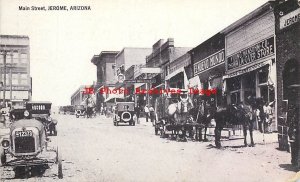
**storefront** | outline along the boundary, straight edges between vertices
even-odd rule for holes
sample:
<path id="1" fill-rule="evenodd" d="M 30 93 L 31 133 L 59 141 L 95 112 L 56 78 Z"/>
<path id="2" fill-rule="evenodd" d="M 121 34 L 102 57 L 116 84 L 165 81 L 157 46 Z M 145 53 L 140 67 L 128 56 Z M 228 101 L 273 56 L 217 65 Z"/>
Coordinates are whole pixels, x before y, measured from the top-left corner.
<path id="1" fill-rule="evenodd" d="M 185 70 L 185 67 L 188 67 L 191 63 L 191 58 L 189 53 L 184 54 L 184 55 L 169 63 L 168 68 L 168 74 L 165 79 L 166 83 L 166 88 L 171 88 L 188 89 L 188 83 L 189 85 L 188 76 Z"/>
<path id="2" fill-rule="evenodd" d="M 265 104 L 274 103 L 276 96 L 276 70 L 275 47 L 276 47 L 275 40 L 275 19 L 272 7 L 270 3 L 265 3 L 265 4 L 226 28 L 222 31 L 225 35 L 225 51 L 226 57 L 225 61 L 226 73 L 223 79 L 226 86 L 225 90 L 228 104 L 238 104 L 245 101 L 248 97 L 257 98 L 261 98 Z M 272 104 L 272 123 L 270 127 L 272 131 L 277 130 L 277 119 L 275 117 L 277 110 L 276 104 Z"/>
<path id="3" fill-rule="evenodd" d="M 198 89 L 200 95 L 209 95 L 205 92 L 215 89 L 218 91 L 216 93 L 211 95 L 217 106 L 221 104 L 222 96 L 222 88 L 223 84 L 222 81 L 222 77 L 225 73 L 225 53 L 224 49 L 225 45 L 225 38 L 223 34 L 218 33 L 212 37 L 196 47 L 190 51 L 191 56 L 191 60 L 193 67 L 193 77 L 189 81 L 189 87 L 194 89 Z"/>

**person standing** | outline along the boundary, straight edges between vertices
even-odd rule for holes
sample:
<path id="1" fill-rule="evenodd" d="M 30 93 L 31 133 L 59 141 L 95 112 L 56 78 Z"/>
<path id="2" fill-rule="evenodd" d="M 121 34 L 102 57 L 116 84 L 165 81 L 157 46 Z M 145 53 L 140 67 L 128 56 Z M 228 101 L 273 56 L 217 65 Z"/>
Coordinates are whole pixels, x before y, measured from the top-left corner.
<path id="1" fill-rule="evenodd" d="M 148 122 L 149 114 L 149 109 L 148 105 L 145 105 L 144 110 L 146 117 L 146 122 Z"/>
<path id="2" fill-rule="evenodd" d="M 153 127 L 154 125 L 154 119 L 155 115 L 154 113 L 154 109 L 151 104 L 149 108 L 150 122 L 151 120 Z"/>
<path id="3" fill-rule="evenodd" d="M 137 104 L 135 108 L 136 115 L 137 119 L 137 124 L 140 124 L 139 118 L 140 116 L 140 108 L 138 104 Z"/>

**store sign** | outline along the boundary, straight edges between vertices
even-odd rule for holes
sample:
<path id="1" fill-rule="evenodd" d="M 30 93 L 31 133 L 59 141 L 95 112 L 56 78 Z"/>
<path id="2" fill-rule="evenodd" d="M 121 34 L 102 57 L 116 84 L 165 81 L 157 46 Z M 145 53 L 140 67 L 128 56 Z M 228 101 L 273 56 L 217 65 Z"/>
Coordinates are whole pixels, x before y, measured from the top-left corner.
<path id="1" fill-rule="evenodd" d="M 294 11 L 289 13 L 286 15 L 280 18 L 280 29 L 286 28 L 287 27 L 300 21 L 300 9 L 298 9 Z"/>
<path id="2" fill-rule="evenodd" d="M 227 77 L 229 78 L 241 75 L 245 73 L 247 73 L 253 71 L 262 67 L 268 64 L 270 62 L 266 61 L 264 62 L 262 62 L 248 67 L 237 71 L 229 74 L 228 75 Z"/>
<path id="3" fill-rule="evenodd" d="M 220 51 L 194 64 L 194 75 L 197 75 L 207 70 L 223 63 L 224 63 L 224 50 L 223 50 L 221 51 Z"/>
<path id="4" fill-rule="evenodd" d="M 240 68 L 245 65 L 247 65 L 254 62 L 258 60 L 269 56 L 274 54 L 275 50 L 274 45 L 274 37 L 270 37 L 270 38 L 264 40 L 258 43 L 247 48 L 232 55 L 227 58 L 227 62 L 226 66 L 227 66 L 226 70 L 228 71 L 233 69 Z"/>

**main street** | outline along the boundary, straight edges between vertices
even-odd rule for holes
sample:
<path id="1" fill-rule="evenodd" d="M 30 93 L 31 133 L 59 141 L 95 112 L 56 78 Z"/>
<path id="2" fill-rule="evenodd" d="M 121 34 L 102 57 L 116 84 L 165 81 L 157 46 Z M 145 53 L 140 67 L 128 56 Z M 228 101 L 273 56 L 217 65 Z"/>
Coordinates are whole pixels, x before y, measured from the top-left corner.
<path id="1" fill-rule="evenodd" d="M 61 181 L 95 181 L 99 182 L 114 181 L 223 181 L 276 181 L 280 182 L 292 178 L 296 173 L 291 170 L 290 163 L 290 154 L 276 149 L 278 145 L 276 137 L 276 134 L 271 134 L 265 135 L 265 146 L 261 134 L 255 133 L 255 142 L 257 143 L 255 147 L 238 147 L 243 144 L 243 140 L 227 141 L 223 141 L 224 148 L 220 150 L 214 148 L 213 142 L 194 142 L 189 140 L 188 142 L 178 142 L 168 139 L 164 139 L 154 135 L 154 130 L 151 123 L 146 123 L 143 118 L 141 123 L 134 126 L 113 126 L 112 119 L 101 116 L 92 119 L 82 118 L 77 118 L 73 115 L 53 115 L 53 117 L 58 119 L 58 136 L 51 137 L 51 146 L 59 145 L 59 151 L 62 152 L 64 177 Z M 32 177 L 27 181 L 58 181 L 56 165 L 52 168 L 47 170 L 42 177 Z M 3 181 L 24 181 L 24 179 L 9 179 L 9 174 L 1 172 Z"/>

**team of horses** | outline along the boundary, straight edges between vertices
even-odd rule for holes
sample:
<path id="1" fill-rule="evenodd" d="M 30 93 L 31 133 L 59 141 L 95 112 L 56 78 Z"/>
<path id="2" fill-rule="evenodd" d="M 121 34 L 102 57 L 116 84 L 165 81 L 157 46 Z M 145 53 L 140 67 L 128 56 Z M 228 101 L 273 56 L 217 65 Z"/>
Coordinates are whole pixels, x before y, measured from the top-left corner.
<path id="1" fill-rule="evenodd" d="M 207 141 L 207 131 L 208 127 L 212 127 L 211 122 L 213 119 L 215 122 L 215 144 L 217 148 L 221 148 L 221 131 L 225 128 L 232 127 L 236 125 L 242 125 L 243 129 L 244 141 L 244 145 L 248 147 L 247 138 L 247 130 L 249 130 L 250 136 L 250 146 L 254 146 L 253 135 L 253 128 L 255 119 L 253 115 L 253 109 L 258 107 L 259 101 L 252 98 L 248 98 L 245 103 L 225 105 L 227 104 L 223 104 L 223 106 L 215 107 L 215 103 L 207 97 L 201 96 L 196 96 L 192 99 L 188 97 L 181 98 L 174 102 L 170 101 L 171 99 L 167 97 L 162 97 L 157 100 L 160 106 L 163 105 L 165 114 L 159 114 L 164 116 L 156 118 L 161 121 L 157 121 L 162 125 L 160 132 L 165 136 L 166 131 L 170 131 L 172 138 L 174 138 L 185 141 L 187 137 L 198 140 Z M 204 129 L 204 138 L 201 136 Z"/>

